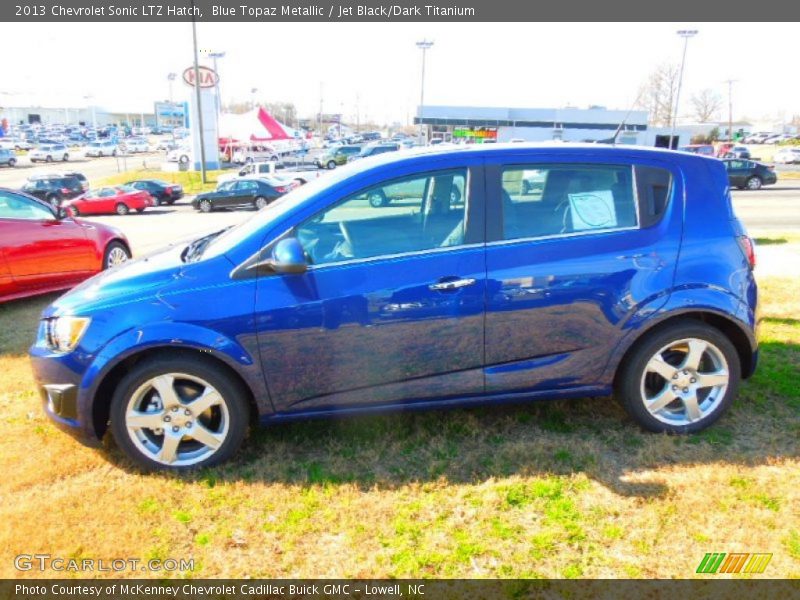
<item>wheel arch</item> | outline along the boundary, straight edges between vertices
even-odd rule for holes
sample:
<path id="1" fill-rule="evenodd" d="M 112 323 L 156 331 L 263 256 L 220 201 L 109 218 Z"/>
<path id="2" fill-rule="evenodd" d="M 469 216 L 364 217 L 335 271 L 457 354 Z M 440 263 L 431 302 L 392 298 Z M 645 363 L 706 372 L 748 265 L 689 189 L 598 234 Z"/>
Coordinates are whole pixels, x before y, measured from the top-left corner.
<path id="1" fill-rule="evenodd" d="M 170 358 L 190 356 L 194 359 L 199 359 L 216 365 L 224 370 L 229 377 L 236 382 L 246 394 L 246 400 L 250 413 L 249 418 L 251 423 L 258 423 L 259 409 L 254 391 L 243 376 L 230 363 L 217 353 L 212 350 L 198 348 L 190 346 L 166 346 L 160 345 L 142 349 L 122 358 L 106 370 L 95 390 L 92 398 L 91 407 L 92 427 L 98 439 L 102 439 L 108 428 L 111 402 L 115 388 L 126 374 L 137 364 L 144 360 L 156 358 Z"/>
<path id="2" fill-rule="evenodd" d="M 711 326 L 718 330 L 730 340 L 734 347 L 740 360 L 742 378 L 746 380 L 755 370 L 756 354 L 754 342 L 748 334 L 745 326 L 730 316 L 707 308 L 702 309 L 687 309 L 669 313 L 656 321 L 647 323 L 629 339 L 622 341 L 614 353 L 606 369 L 607 376 L 615 383 L 621 367 L 638 345 L 651 335 L 677 322 L 694 320 Z"/>

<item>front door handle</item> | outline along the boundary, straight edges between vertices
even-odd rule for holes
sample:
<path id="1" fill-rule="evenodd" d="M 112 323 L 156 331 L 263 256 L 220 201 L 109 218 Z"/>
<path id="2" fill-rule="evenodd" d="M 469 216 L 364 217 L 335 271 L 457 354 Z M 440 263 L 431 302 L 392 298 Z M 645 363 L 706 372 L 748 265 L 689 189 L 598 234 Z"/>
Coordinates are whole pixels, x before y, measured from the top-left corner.
<path id="1" fill-rule="evenodd" d="M 465 279 L 460 279 L 441 281 L 430 285 L 429 288 L 434 291 L 450 291 L 455 290 L 475 284 L 476 280 L 473 278 L 463 278 Z"/>

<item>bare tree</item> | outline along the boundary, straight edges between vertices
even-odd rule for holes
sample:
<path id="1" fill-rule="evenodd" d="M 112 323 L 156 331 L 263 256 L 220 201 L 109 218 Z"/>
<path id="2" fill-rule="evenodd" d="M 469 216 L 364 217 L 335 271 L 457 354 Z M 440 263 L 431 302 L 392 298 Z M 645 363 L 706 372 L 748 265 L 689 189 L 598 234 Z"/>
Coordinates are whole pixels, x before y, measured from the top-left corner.
<path id="1" fill-rule="evenodd" d="M 640 109 L 648 111 L 650 123 L 655 126 L 668 127 L 671 123 L 673 117 L 675 105 L 675 98 L 678 85 L 679 65 L 666 63 L 659 66 L 652 72 L 640 88 L 636 105 Z"/>
<path id="2" fill-rule="evenodd" d="M 697 121 L 703 123 L 711 121 L 717 115 L 722 105 L 722 98 L 718 93 L 711 89 L 707 88 L 692 96 L 691 103 L 694 109 L 694 114 Z"/>

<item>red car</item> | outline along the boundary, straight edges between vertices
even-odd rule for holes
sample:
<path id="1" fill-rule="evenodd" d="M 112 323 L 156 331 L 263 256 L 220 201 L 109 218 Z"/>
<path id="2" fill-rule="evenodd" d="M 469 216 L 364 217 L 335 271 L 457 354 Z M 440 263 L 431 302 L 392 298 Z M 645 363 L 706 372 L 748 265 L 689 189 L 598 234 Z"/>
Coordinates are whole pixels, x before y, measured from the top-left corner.
<path id="1" fill-rule="evenodd" d="M 113 228 L 95 223 L 91 224 L 60 216 L 51 206 L 27 194 L 0 188 L 0 302 L 69 288 L 101 271 L 126 261 L 131 257 L 130 247 L 125 235 Z"/>
<path id="2" fill-rule="evenodd" d="M 125 215 L 134 210 L 141 213 L 148 207 L 156 206 L 156 203 L 148 192 L 128 186 L 117 186 L 113 187 L 106 187 L 88 191 L 83 195 L 61 204 L 72 216 L 96 214 L 114 214 Z"/>

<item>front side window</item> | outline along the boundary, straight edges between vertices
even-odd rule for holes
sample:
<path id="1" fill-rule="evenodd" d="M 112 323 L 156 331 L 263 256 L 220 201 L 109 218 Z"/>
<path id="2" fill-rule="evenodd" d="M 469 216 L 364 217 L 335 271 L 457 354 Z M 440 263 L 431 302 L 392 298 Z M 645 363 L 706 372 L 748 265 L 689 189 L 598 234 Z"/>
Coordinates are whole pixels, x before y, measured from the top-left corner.
<path id="1" fill-rule="evenodd" d="M 633 168 L 629 165 L 531 164 L 533 165 L 507 167 L 502 174 L 502 191 L 504 234 L 505 239 L 539 237 L 636 227 L 638 223 L 636 201 L 633 180 Z"/>
<path id="2" fill-rule="evenodd" d="M 361 259 L 456 246 L 463 243 L 466 221 L 467 173 L 465 169 L 433 173 L 385 182 L 348 197 L 298 226 L 295 232 L 312 264 L 318 265 L 348 260 Z"/>
<path id="3" fill-rule="evenodd" d="M 50 210 L 31 200 L 8 192 L 0 191 L 0 218 L 7 219 L 38 220 L 54 220 L 55 218 Z"/>

